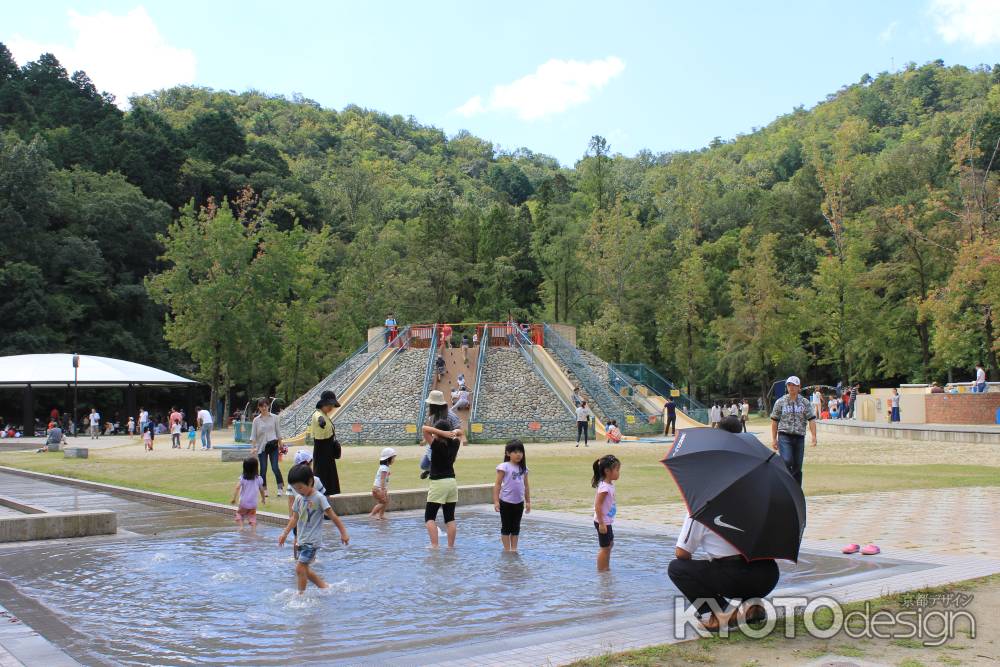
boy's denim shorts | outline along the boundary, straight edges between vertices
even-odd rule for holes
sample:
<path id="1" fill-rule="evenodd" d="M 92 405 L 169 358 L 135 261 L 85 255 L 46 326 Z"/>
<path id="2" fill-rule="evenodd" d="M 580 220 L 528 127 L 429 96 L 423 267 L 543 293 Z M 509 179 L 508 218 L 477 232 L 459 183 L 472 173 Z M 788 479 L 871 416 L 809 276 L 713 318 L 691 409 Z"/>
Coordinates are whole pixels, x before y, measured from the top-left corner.
<path id="1" fill-rule="evenodd" d="M 430 448 L 428 447 L 426 452 L 423 456 L 420 463 L 420 469 L 426 471 L 430 470 L 431 461 L 431 457 Z"/>
<path id="2" fill-rule="evenodd" d="M 308 565 L 315 561 L 318 548 L 314 545 L 310 544 L 298 544 L 298 557 L 297 562 Z"/>

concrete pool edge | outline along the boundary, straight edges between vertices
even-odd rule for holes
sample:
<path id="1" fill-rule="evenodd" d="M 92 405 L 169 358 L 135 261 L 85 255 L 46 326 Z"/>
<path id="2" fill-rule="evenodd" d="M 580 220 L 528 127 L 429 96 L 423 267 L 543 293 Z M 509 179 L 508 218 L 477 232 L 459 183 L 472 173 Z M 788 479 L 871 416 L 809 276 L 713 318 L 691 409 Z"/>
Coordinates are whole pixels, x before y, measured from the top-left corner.
<path id="1" fill-rule="evenodd" d="M 80 663 L 74 659 L 0 604 L 0 616 L 5 622 L 0 625 L 0 667 L 79 667 Z"/>
<path id="2" fill-rule="evenodd" d="M 86 537 L 96 535 L 114 535 L 117 531 L 117 514 L 109 510 L 59 511 L 36 505 L 30 504 L 20 499 L 0 494 L 0 506 L 12 509 L 20 513 L 13 516 L 0 516 L 0 544 L 45 540 Z"/>
<path id="3" fill-rule="evenodd" d="M 87 490 L 107 493 L 183 506 L 219 514 L 231 514 L 236 510 L 233 505 L 195 499 L 88 480 L 45 473 L 7 466 L 0 466 L 0 472 L 72 486 Z M 370 493 L 356 493 L 334 496 L 332 503 L 335 511 L 342 516 L 366 514 L 370 511 L 373 502 Z M 408 489 L 389 492 L 393 503 L 389 513 L 423 508 L 426 500 L 427 489 Z M 492 504 L 493 484 L 459 486 L 460 506 Z M 274 525 L 285 525 L 288 520 L 287 514 L 258 511 L 257 518 L 260 523 Z"/>

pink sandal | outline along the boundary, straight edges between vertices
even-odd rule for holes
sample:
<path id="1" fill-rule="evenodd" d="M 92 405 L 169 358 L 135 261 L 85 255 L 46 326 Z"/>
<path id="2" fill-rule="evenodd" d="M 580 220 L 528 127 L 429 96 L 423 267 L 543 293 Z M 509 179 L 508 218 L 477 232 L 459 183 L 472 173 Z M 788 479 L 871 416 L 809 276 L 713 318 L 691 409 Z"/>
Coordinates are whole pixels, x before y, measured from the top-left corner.
<path id="1" fill-rule="evenodd" d="M 880 554 L 881 550 L 877 545 L 873 544 L 869 544 L 861 549 L 861 555 L 875 555 Z"/>
<path id="2" fill-rule="evenodd" d="M 859 552 L 861 548 L 860 545 L 853 543 L 847 545 L 842 548 L 842 554 L 854 554 Z"/>

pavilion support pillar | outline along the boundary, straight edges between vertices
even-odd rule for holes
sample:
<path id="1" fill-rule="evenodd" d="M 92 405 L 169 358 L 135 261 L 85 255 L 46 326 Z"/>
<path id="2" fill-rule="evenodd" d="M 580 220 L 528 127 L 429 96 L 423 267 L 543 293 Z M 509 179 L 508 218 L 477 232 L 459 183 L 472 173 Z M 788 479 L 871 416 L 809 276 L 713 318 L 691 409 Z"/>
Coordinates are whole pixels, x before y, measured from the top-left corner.
<path id="1" fill-rule="evenodd" d="M 24 386 L 23 393 L 22 433 L 24 437 L 34 437 L 34 398 L 31 384 Z"/>
<path id="2" fill-rule="evenodd" d="M 195 387 L 198 385 L 192 385 L 188 384 L 186 389 L 185 410 L 185 419 L 189 425 L 196 424 L 196 412 L 195 410 L 196 404 Z"/>
<path id="3" fill-rule="evenodd" d="M 135 385 L 129 384 L 125 389 L 125 415 L 122 421 L 123 429 L 127 423 L 129 417 L 136 418 L 138 413 L 137 406 L 137 398 Z M 138 429 L 139 424 L 136 424 L 136 428 Z"/>

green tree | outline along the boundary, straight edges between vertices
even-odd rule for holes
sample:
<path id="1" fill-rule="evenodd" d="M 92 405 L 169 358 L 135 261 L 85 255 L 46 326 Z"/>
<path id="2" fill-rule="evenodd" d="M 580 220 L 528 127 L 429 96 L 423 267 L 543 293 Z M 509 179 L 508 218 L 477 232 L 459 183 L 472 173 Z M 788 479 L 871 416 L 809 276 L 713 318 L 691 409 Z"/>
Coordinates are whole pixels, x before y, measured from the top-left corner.
<path id="1" fill-rule="evenodd" d="M 595 134 L 589 141 L 587 153 L 578 166 L 582 173 L 581 189 L 587 198 L 592 209 L 606 210 L 615 202 L 615 195 L 611 180 L 611 167 L 610 146 L 605 138 Z"/>
<path id="2" fill-rule="evenodd" d="M 775 234 L 767 234 L 755 241 L 752 228 L 745 228 L 740 236 L 739 266 L 730 274 L 730 299 L 732 306 L 732 315 L 714 320 L 720 345 L 718 365 L 730 381 L 750 380 L 754 382 L 761 398 L 766 400 L 769 387 L 778 370 L 801 368 L 804 358 L 800 343 L 800 328 L 797 307 L 778 267 L 776 250 L 779 240 Z"/>
<path id="3" fill-rule="evenodd" d="M 679 372 L 678 383 L 686 388 L 686 393 L 693 396 L 701 379 L 698 372 L 704 364 L 706 353 L 706 315 L 710 306 L 710 294 L 705 281 L 706 267 L 700 247 L 696 244 L 693 232 L 687 231 L 676 240 L 673 267 L 669 272 L 661 304 L 656 316 L 659 330 L 658 343 L 661 357 Z"/>
<path id="4" fill-rule="evenodd" d="M 227 396 L 235 378 L 245 375 L 253 357 L 274 351 L 271 323 L 276 284 L 274 274 L 284 261 L 277 251 L 270 251 L 267 239 L 277 231 L 265 220 L 247 221 L 237 219 L 227 201 L 220 206 L 210 205 L 198 210 L 190 204 L 160 238 L 164 251 L 160 258 L 165 267 L 163 271 L 150 275 L 146 282 L 151 297 L 168 309 L 164 328 L 166 340 L 176 348 L 187 352 L 198 365 L 200 376 L 210 384 L 213 410 L 218 396 Z"/>
<path id="5" fill-rule="evenodd" d="M 1000 350 L 1000 229 L 1000 173 L 982 170 L 976 166 L 980 150 L 970 134 L 965 134 L 956 141 L 953 154 L 959 189 L 950 210 L 959 223 L 959 242 L 954 268 L 945 284 L 936 290 L 926 309 L 935 317 L 934 347 L 938 355 L 952 366 L 970 366 L 975 363 L 984 363 L 993 375 L 998 369 L 997 357 Z M 997 88 L 994 102 L 1000 108 L 1000 87 Z"/>

